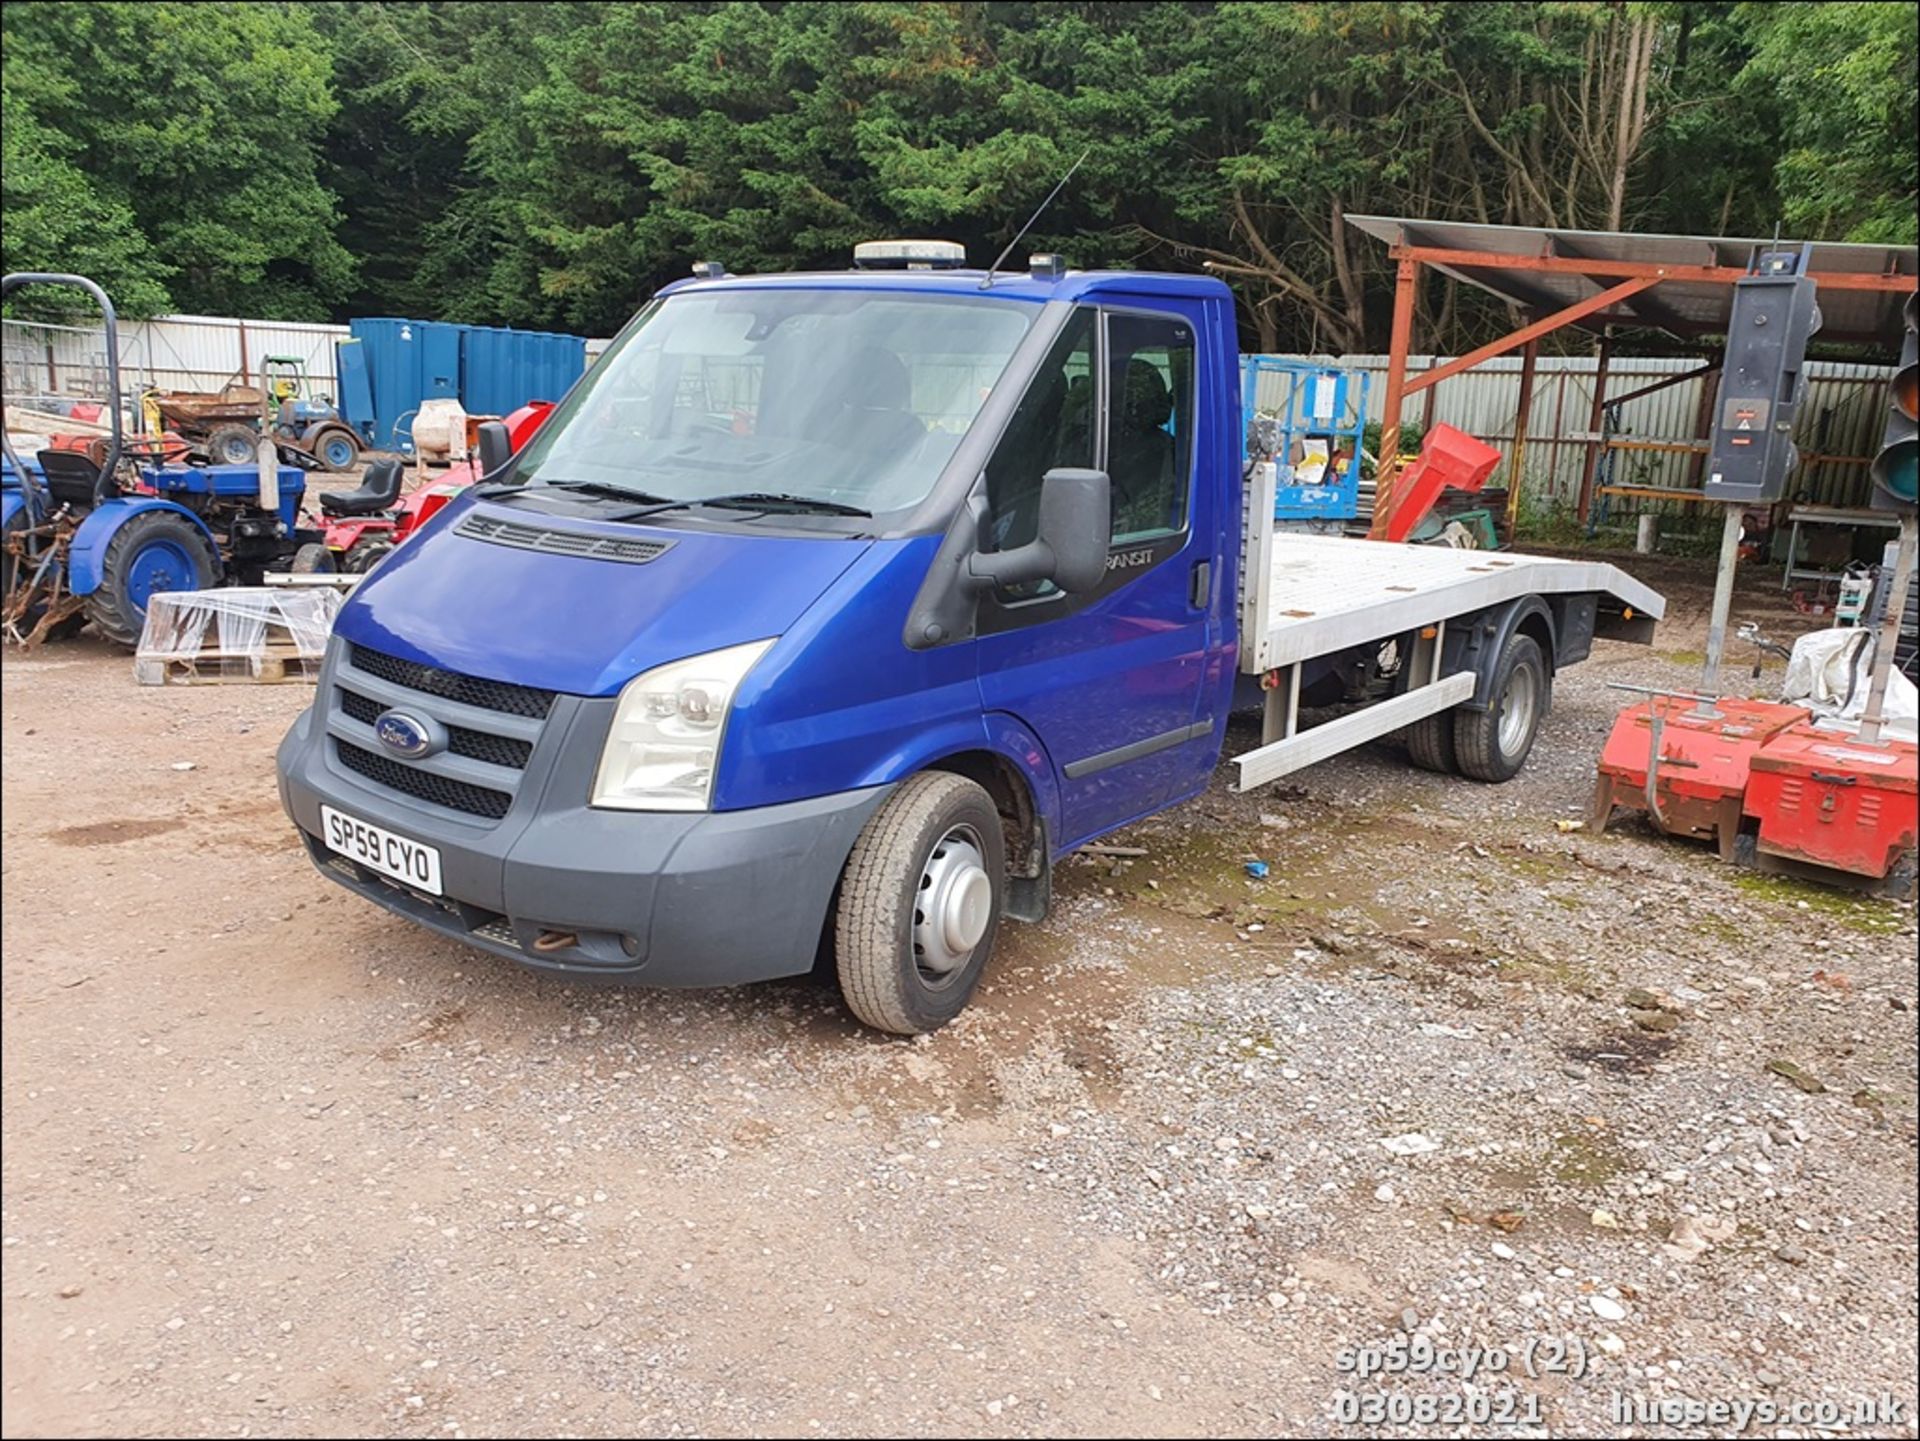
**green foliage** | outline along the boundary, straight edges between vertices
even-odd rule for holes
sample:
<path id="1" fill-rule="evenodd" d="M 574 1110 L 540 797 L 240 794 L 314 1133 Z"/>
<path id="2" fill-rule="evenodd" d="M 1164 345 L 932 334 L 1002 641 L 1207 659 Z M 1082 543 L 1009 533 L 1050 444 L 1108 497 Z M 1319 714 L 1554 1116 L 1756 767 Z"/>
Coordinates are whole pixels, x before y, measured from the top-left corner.
<path id="1" fill-rule="evenodd" d="M 334 198 L 317 181 L 317 141 L 335 111 L 329 52 L 314 28 L 309 7 L 284 4 L 30 3 L 3 8 L 9 132 L 22 125 L 28 174 L 14 177 L 14 141 L 8 137 L 7 263 L 93 264 L 112 293 L 124 293 L 131 314 L 165 301 L 178 309 L 274 318 L 322 314 L 350 284 L 354 259 L 336 237 Z M 15 251 L 15 186 L 27 212 Z"/>
<path id="2" fill-rule="evenodd" d="M 1781 217 L 1798 237 L 1913 241 L 1915 65 L 1910 7 L 1890 3 L 1771 5 L 1718 0 L 1382 0 L 1101 3 L 998 0 L 590 4 L 580 0 L 501 5 L 409 0 L 73 4 L 20 0 L 5 8 L 6 263 L 89 268 L 137 311 L 159 305 L 269 315 L 398 313 L 607 333 L 694 259 L 720 259 L 737 271 L 839 266 L 858 239 L 911 233 L 956 238 L 984 263 L 1082 153 L 1086 162 L 1024 247 L 1064 249 L 1077 265 L 1207 266 L 1236 289 L 1251 344 L 1262 349 L 1375 350 L 1384 344 L 1393 275 L 1383 247 L 1346 223 L 1352 214 L 1401 214 L 1568 227 L 1767 234 Z M 1508 319 L 1484 294 L 1435 279 L 1422 290 L 1416 349 L 1464 349 Z"/>
<path id="3" fill-rule="evenodd" d="M 1912 7 L 1878 4 L 1744 5 L 1739 10 L 1757 38 L 1754 58 L 1740 78 L 1742 88 L 1763 89 L 1781 102 L 1783 152 L 1774 171 L 1789 226 L 1812 237 L 1913 245 L 1920 236 L 1915 123 L 1918 60 Z"/>

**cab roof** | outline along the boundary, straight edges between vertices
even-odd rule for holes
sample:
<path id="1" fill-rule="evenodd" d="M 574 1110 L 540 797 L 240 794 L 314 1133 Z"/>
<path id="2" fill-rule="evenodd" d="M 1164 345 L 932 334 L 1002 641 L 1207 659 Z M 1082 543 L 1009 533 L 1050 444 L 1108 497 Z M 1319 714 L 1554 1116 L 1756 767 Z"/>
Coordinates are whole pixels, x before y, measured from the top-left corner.
<path id="1" fill-rule="evenodd" d="M 780 273 L 684 279 L 661 288 L 660 295 L 723 290 L 785 288 L 879 290 L 962 297 L 976 297 L 1044 303 L 1051 301 L 1076 301 L 1103 294 L 1124 294 L 1182 299 L 1231 299 L 1231 293 L 1221 280 L 1204 275 L 1138 271 L 1069 271 L 1057 279 L 1034 279 L 1027 271 L 995 271 L 991 289 L 981 289 L 988 272 L 979 269 L 867 270 Z"/>

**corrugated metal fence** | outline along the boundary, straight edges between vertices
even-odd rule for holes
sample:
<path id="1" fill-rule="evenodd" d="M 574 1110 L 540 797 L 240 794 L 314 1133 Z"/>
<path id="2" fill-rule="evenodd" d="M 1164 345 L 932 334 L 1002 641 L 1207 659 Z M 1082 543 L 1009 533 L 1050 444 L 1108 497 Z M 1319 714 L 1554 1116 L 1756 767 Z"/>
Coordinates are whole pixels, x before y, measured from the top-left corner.
<path id="1" fill-rule="evenodd" d="M 300 357 L 314 390 L 337 398 L 334 345 L 350 333 L 345 325 L 261 321 L 231 317 L 167 315 L 149 321 L 121 323 L 119 334 L 123 386 L 132 394 L 147 385 L 170 390 L 215 391 L 238 374 L 257 385 L 262 358 L 270 355 Z M 106 392 L 104 331 L 99 327 L 54 326 L 8 319 L 4 321 L 4 385 L 9 396 L 51 395 L 72 399 L 101 399 Z"/>
<path id="2" fill-rule="evenodd" d="M 1817 362 L 1808 367 L 1809 395 L 1800 412 L 1795 439 L 1804 461 L 1788 492 L 1825 505 L 1865 505 L 1870 489 L 1865 460 L 1876 448 L 1885 418 L 1888 367 Z M 1524 504 L 1528 514 L 1577 506 L 1590 426 L 1596 360 L 1592 357 L 1538 358 L 1525 463 Z M 1409 425 L 1449 424 L 1509 451 L 1518 407 L 1521 360 L 1517 355 L 1495 359 L 1410 398 L 1402 420 Z M 1687 443 L 1702 437 L 1703 386 L 1714 386 L 1717 376 L 1682 381 L 1618 406 L 1617 435 L 1632 441 Z M 1672 490 L 1698 490 L 1705 452 L 1624 449 L 1603 453 L 1595 486 L 1622 485 Z M 1615 357 L 1610 363 L 1606 394 L 1622 396 L 1667 377 L 1697 370 L 1706 362 L 1697 357 Z M 1368 372 L 1370 419 L 1378 419 L 1385 390 L 1386 355 L 1293 357 Z M 1669 514 L 1701 512 L 1699 504 L 1619 496 L 1608 507 L 1616 517 L 1653 507 Z M 1449 357 L 1412 356 L 1409 377 L 1444 363 Z M 1505 460 L 1489 484 L 1509 484 Z M 1278 403 L 1279 376 L 1262 379 Z M 1271 401 L 1263 387 L 1261 404 Z"/>

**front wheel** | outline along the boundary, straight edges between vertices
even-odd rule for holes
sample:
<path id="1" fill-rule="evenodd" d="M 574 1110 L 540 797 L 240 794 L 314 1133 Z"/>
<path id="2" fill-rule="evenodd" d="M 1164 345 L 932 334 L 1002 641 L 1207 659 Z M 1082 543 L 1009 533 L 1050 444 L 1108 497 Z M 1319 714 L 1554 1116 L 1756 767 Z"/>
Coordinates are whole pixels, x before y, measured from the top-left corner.
<path id="1" fill-rule="evenodd" d="M 293 554 L 289 567 L 292 574 L 335 574 L 336 566 L 333 554 L 326 545 L 311 542 L 300 545 Z"/>
<path id="2" fill-rule="evenodd" d="M 87 616 L 104 637 L 131 650 L 137 646 L 145 621 L 149 598 L 156 593 L 192 591 L 211 588 L 220 580 L 219 559 L 205 535 L 186 517 L 174 511 L 154 510 L 132 516 L 113 533 L 102 560 L 100 584 L 87 598 Z"/>
<path id="3" fill-rule="evenodd" d="M 973 994 L 993 946 L 1005 888 L 1004 836 L 994 802 L 980 786 L 959 775 L 926 771 L 903 782 L 869 821 L 856 841 L 843 872 L 833 927 L 839 989 L 852 1013 L 869 1026 L 904 1036 L 934 1031 L 958 1015 Z"/>
<path id="4" fill-rule="evenodd" d="M 205 447 L 211 463 L 217 465 L 243 465 L 256 463 L 259 434 L 250 427 L 235 422 L 217 426 L 208 434 Z"/>
<path id="5" fill-rule="evenodd" d="M 1516 633 L 1505 644 L 1496 667 L 1492 687 L 1493 703 L 1482 712 L 1457 707 L 1454 724 L 1454 753 L 1461 772 L 1474 779 L 1498 783 L 1512 778 L 1524 764 L 1550 700 L 1550 678 L 1544 654 L 1534 637 Z"/>

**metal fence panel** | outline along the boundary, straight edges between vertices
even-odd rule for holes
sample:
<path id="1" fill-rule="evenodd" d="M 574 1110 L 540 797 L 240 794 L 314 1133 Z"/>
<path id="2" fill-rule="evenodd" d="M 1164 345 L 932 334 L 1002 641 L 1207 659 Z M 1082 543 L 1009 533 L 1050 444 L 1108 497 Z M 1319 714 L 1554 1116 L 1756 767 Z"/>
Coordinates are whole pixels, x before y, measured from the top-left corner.
<path id="1" fill-rule="evenodd" d="M 1807 367 L 1809 395 L 1800 412 L 1794 437 L 1804 461 L 1788 492 L 1826 505 L 1866 505 L 1871 487 L 1865 467 L 1881 433 L 1891 367 L 1816 361 Z M 1591 425 L 1596 358 L 1542 356 L 1537 361 L 1523 492 L 1529 507 L 1571 508 L 1577 504 Z M 1502 356 L 1409 398 L 1402 419 L 1408 425 L 1448 423 L 1504 450 L 1510 449 L 1518 405 L 1521 357 Z M 1689 379 L 1619 405 L 1619 435 L 1633 439 L 1680 443 L 1701 441 L 1701 404 L 1715 377 Z M 1596 482 L 1672 490 L 1698 490 L 1705 451 L 1615 450 Z M 1606 393 L 1615 398 L 1671 376 L 1698 370 L 1705 362 L 1698 356 L 1613 358 Z M 1378 419 L 1386 384 L 1387 355 L 1291 356 L 1369 373 L 1370 419 Z M 1645 509 L 1696 511 L 1699 507 L 1655 499 L 1620 497 L 1611 508 L 1627 515 Z M 1445 363 L 1450 356 L 1410 355 L 1409 377 Z M 1260 404 L 1278 402 L 1277 378 L 1263 378 Z M 1505 459 L 1490 484 L 1511 482 Z"/>
<path id="2" fill-rule="evenodd" d="M 120 360 L 124 385 L 131 394 L 149 386 L 170 390 L 214 391 L 240 374 L 257 384 L 261 362 L 267 355 L 297 356 L 304 362 L 312 389 L 333 396 L 336 384 L 334 345 L 349 334 L 347 326 L 188 315 L 170 315 L 120 326 Z M 52 395 L 67 398 L 102 398 L 106 389 L 104 331 L 99 327 L 47 325 L 9 319 L 4 321 L 4 371 L 9 396 Z"/>

